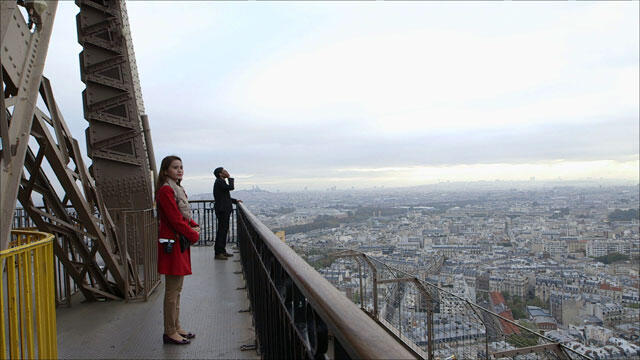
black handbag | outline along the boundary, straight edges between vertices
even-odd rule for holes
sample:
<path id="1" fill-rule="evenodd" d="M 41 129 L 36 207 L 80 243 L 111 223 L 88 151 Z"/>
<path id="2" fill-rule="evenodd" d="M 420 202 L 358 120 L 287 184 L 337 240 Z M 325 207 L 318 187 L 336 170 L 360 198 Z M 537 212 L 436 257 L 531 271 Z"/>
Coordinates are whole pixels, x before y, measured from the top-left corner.
<path id="1" fill-rule="evenodd" d="M 185 236 L 179 233 L 178 234 L 181 250 L 181 252 L 183 252 L 188 248 L 190 247 L 191 243 Z"/>

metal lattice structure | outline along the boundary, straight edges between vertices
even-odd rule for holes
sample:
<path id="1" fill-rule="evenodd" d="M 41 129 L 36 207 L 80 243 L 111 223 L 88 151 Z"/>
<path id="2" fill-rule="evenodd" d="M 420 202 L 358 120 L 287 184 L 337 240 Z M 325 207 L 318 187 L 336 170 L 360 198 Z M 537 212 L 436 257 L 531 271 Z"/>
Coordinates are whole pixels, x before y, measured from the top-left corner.
<path id="1" fill-rule="evenodd" d="M 6 249 L 10 236 L 12 218 L 15 207 L 24 162 L 27 152 L 31 127 L 50 37 L 57 7 L 57 2 L 51 3 L 40 13 L 27 21 L 22 14 L 19 6 L 14 1 L 1 1 L 0 6 L 0 54 L 1 58 L 0 85 L 0 137 L 2 141 L 2 151 L 0 159 L 0 192 L 2 196 L 0 203 L 0 249 Z M 28 27 L 37 18 L 37 27 Z M 31 8 L 32 13 L 36 10 Z"/>
<path id="2" fill-rule="evenodd" d="M 108 209 L 145 209 L 153 207 L 152 187 L 150 172 L 155 165 L 152 148 L 148 134 L 148 124 L 146 120 L 131 37 L 126 7 L 124 0 L 77 0 L 80 11 L 76 18 L 77 22 L 78 41 L 83 47 L 80 57 L 81 78 L 87 87 L 83 92 L 83 102 L 85 119 L 90 123 L 86 133 L 88 154 L 92 161 L 92 170 L 97 186 L 105 200 Z"/>
<path id="3" fill-rule="evenodd" d="M 37 154 L 29 147 L 24 165 L 26 170 L 23 174 L 18 196 L 20 203 L 40 230 L 61 235 L 61 241 L 54 242 L 54 252 L 62 262 L 66 270 L 87 299 L 93 300 L 99 297 L 121 298 L 127 294 L 130 274 L 126 252 L 119 248 L 115 226 L 105 207 L 104 202 L 82 160 L 77 141 L 71 137 L 54 100 L 49 81 L 43 76 L 40 92 L 51 118 L 42 110 L 36 108 L 31 132 L 37 143 Z M 42 166 L 45 159 L 64 189 L 64 195 L 60 196 L 43 170 Z M 38 192 L 43 198 L 44 210 L 38 209 L 32 201 L 32 192 Z M 66 244 L 67 252 L 62 248 Z M 69 204 L 74 211 L 69 211 Z M 52 128 L 56 136 L 51 133 Z M 132 278 L 134 285 L 136 279 Z"/>
<path id="4" fill-rule="evenodd" d="M 85 166 L 77 141 L 73 139 L 54 98 L 50 83 L 42 74 L 58 1 L 31 0 L 27 1 L 2 1 L 1 45 L 2 83 L 0 118 L 2 146 L 0 173 L 2 196 L 0 224 L 2 248 L 6 249 L 17 199 L 31 220 L 40 230 L 55 234 L 54 253 L 77 288 L 89 301 L 100 298 L 125 299 L 144 297 L 158 282 L 146 273 L 155 266 L 147 262 L 146 240 L 154 237 L 155 218 L 145 222 L 144 240 L 134 235 L 136 241 L 145 241 L 143 248 L 117 229 L 108 209 L 128 210 L 151 211 L 151 173 L 149 157 L 153 155 L 149 134 L 142 131 L 142 122 L 147 118 L 138 116 L 142 103 L 124 3 L 119 1 L 78 1 L 81 11 L 77 18 L 79 38 L 85 49 L 81 55 L 82 80 L 88 85 L 84 97 L 85 112 L 90 122 L 88 147 L 94 163 L 93 173 Z M 140 277 L 138 265 L 143 263 L 145 276 Z M 105 54 L 114 55 L 107 59 Z"/>

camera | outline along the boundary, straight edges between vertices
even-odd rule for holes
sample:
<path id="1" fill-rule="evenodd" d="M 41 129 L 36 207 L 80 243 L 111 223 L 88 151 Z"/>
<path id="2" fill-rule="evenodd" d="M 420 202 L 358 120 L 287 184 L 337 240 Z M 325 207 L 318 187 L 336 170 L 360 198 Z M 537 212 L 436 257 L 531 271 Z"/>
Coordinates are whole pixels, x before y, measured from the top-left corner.
<path id="1" fill-rule="evenodd" d="M 168 254 L 172 253 L 175 242 L 175 240 L 171 239 L 161 239 L 161 242 L 164 248 L 164 252 Z"/>

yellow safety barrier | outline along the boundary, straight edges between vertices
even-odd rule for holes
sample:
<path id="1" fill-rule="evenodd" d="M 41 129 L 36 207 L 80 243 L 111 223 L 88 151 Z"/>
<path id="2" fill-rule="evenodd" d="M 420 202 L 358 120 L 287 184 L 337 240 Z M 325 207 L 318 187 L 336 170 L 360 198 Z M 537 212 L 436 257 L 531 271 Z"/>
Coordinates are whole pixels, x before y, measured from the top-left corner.
<path id="1" fill-rule="evenodd" d="M 0 358 L 15 359 L 48 359 L 57 358 L 57 348 L 53 252 L 54 235 L 37 231 L 23 230 L 11 230 L 12 241 L 9 248 L 0 252 L 0 266 L 2 277 L 0 285 Z"/>

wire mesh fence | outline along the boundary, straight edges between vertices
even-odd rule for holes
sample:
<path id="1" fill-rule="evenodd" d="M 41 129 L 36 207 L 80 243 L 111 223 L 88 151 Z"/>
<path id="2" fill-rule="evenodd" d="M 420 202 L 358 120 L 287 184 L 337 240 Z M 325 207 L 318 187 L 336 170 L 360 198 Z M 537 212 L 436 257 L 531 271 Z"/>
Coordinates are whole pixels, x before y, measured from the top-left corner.
<path id="1" fill-rule="evenodd" d="M 499 293 L 490 295 L 496 298 L 489 299 L 492 309 L 485 308 L 454 292 L 425 280 L 429 275 L 429 270 L 421 272 L 409 272 L 392 266 L 372 256 L 354 250 L 342 250 L 331 255 L 336 259 L 329 268 L 320 271 L 326 278 L 375 319 L 400 341 L 413 350 L 417 356 L 428 359 L 586 359 L 590 358 L 544 336 L 528 323 L 516 322 L 510 312 L 502 308 L 504 301 Z M 439 258 L 435 256 L 434 261 L 439 262 Z"/>

